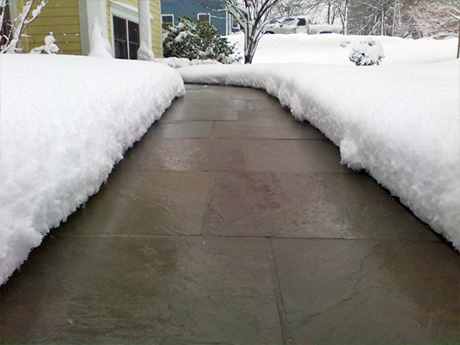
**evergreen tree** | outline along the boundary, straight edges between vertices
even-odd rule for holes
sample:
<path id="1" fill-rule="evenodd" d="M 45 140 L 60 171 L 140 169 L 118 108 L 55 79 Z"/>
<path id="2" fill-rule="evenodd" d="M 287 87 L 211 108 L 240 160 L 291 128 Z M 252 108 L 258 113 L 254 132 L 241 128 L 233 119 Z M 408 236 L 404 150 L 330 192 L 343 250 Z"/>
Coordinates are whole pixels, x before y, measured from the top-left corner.
<path id="1" fill-rule="evenodd" d="M 187 58 L 191 60 L 196 59 L 212 59 L 221 62 L 226 62 L 228 57 L 233 53 L 233 49 L 225 38 L 221 37 L 220 32 L 213 23 L 209 24 L 203 22 L 195 23 L 186 17 L 182 17 L 177 26 L 163 26 L 163 55 L 166 57 L 174 57 Z"/>

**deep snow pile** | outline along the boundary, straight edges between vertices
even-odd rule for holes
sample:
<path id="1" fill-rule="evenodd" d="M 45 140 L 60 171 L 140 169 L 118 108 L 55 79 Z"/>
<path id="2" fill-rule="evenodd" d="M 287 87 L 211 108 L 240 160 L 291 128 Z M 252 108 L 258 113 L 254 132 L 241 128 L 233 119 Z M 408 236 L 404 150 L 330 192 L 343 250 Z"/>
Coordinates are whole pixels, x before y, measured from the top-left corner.
<path id="1" fill-rule="evenodd" d="M 343 163 L 355 169 L 365 169 L 380 183 L 396 195 L 420 218 L 460 248 L 460 144 L 459 59 L 446 62 L 384 66 L 358 67 L 351 64 L 345 55 L 348 66 L 311 64 L 262 64 L 233 66 L 198 66 L 179 69 L 185 82 L 221 84 L 261 88 L 279 99 L 282 104 L 288 106 L 297 119 L 309 121 L 340 147 Z"/>
<path id="2" fill-rule="evenodd" d="M 0 284 L 4 282 L 26 258 L 31 248 L 38 246 L 49 229 L 56 226 L 99 189 L 110 173 L 115 163 L 121 159 L 124 151 L 142 136 L 153 122 L 159 118 L 175 97 L 184 94 L 183 82 L 177 72 L 166 66 L 149 62 L 114 60 L 78 56 L 22 55 L 0 55 L 1 74 L 0 173 Z"/>

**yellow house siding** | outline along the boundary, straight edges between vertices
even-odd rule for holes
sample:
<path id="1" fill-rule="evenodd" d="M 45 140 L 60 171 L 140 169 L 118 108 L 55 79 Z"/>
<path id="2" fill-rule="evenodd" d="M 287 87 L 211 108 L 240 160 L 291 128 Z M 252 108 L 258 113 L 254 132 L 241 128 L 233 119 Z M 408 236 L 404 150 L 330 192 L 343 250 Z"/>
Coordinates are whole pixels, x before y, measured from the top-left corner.
<path id="1" fill-rule="evenodd" d="M 64 1 L 49 1 L 38 18 L 27 28 L 26 33 L 30 37 L 22 39 L 21 44 L 24 52 L 29 52 L 32 48 L 44 45 L 44 37 L 53 31 L 56 42 L 63 54 L 73 54 L 77 55 L 81 54 L 81 44 L 80 31 L 79 12 L 77 0 L 66 0 Z M 17 1 L 18 5 L 18 12 L 21 11 L 21 1 Z"/>
<path id="2" fill-rule="evenodd" d="M 161 36 L 161 1 L 157 0 L 151 0 L 151 13 L 154 19 L 152 23 L 152 31 L 153 47 L 153 51 L 156 57 L 160 58 L 163 57 L 162 43 Z"/>
<path id="3" fill-rule="evenodd" d="M 82 54 L 81 27 L 79 12 L 78 0 L 63 0 L 59 1 L 49 1 L 38 18 L 28 27 L 26 33 L 29 37 L 22 40 L 21 44 L 24 52 L 29 52 L 35 47 L 44 45 L 44 37 L 53 32 L 57 42 L 56 43 L 61 50 L 61 53 L 78 55 Z M 152 22 L 152 48 L 156 57 L 162 57 L 161 26 L 161 4 L 160 0 L 149 0 L 151 14 L 154 19 Z M 110 0 L 89 0 L 92 1 L 105 1 L 106 5 L 108 37 L 110 43 L 113 44 L 113 23 L 110 8 Z M 117 0 L 116 2 L 138 8 L 138 0 Z M 19 13 L 21 10 L 21 0 L 17 1 Z"/>
<path id="4" fill-rule="evenodd" d="M 108 38 L 109 41 L 112 46 L 112 35 L 113 27 L 111 15 L 110 8 L 110 0 L 106 0 L 106 6 L 107 20 Z"/>

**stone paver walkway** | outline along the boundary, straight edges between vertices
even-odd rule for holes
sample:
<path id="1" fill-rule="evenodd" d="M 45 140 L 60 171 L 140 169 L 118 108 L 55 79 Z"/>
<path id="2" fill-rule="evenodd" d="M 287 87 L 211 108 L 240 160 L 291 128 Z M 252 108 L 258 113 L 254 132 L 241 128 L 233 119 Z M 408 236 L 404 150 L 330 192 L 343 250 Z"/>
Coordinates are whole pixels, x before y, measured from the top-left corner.
<path id="1" fill-rule="evenodd" d="M 242 88 L 191 86 L 185 98 L 176 101 L 159 123 L 154 124 L 145 137 L 128 152 L 99 193 L 61 227 L 53 232 L 1 290 L 1 344 L 236 344 L 259 345 L 282 344 L 370 344 L 460 344 L 460 271 L 458 255 L 366 175 L 354 172 L 340 165 L 339 150 L 311 125 L 296 122 L 278 102 L 261 91 Z"/>

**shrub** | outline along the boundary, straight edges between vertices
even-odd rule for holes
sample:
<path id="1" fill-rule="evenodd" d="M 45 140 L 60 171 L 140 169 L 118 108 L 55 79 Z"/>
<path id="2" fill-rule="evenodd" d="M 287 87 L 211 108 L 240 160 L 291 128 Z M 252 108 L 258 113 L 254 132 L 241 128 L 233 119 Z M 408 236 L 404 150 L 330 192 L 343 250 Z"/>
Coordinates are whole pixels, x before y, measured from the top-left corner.
<path id="1" fill-rule="evenodd" d="M 177 26 L 163 26 L 163 53 L 164 57 L 170 57 L 187 58 L 191 60 L 198 59 L 202 60 L 211 59 L 221 62 L 227 62 L 229 56 L 233 53 L 233 49 L 225 38 L 221 37 L 220 33 L 213 23 L 210 24 L 201 22 L 195 23 L 186 17 L 183 17 Z"/>
<path id="2" fill-rule="evenodd" d="M 354 46 L 350 52 L 349 57 L 350 61 L 354 62 L 358 66 L 366 66 L 375 64 L 379 65 L 381 61 L 385 56 L 384 54 L 382 45 L 378 42 L 373 39 L 368 39 L 370 40 L 360 42 L 360 43 Z"/>

